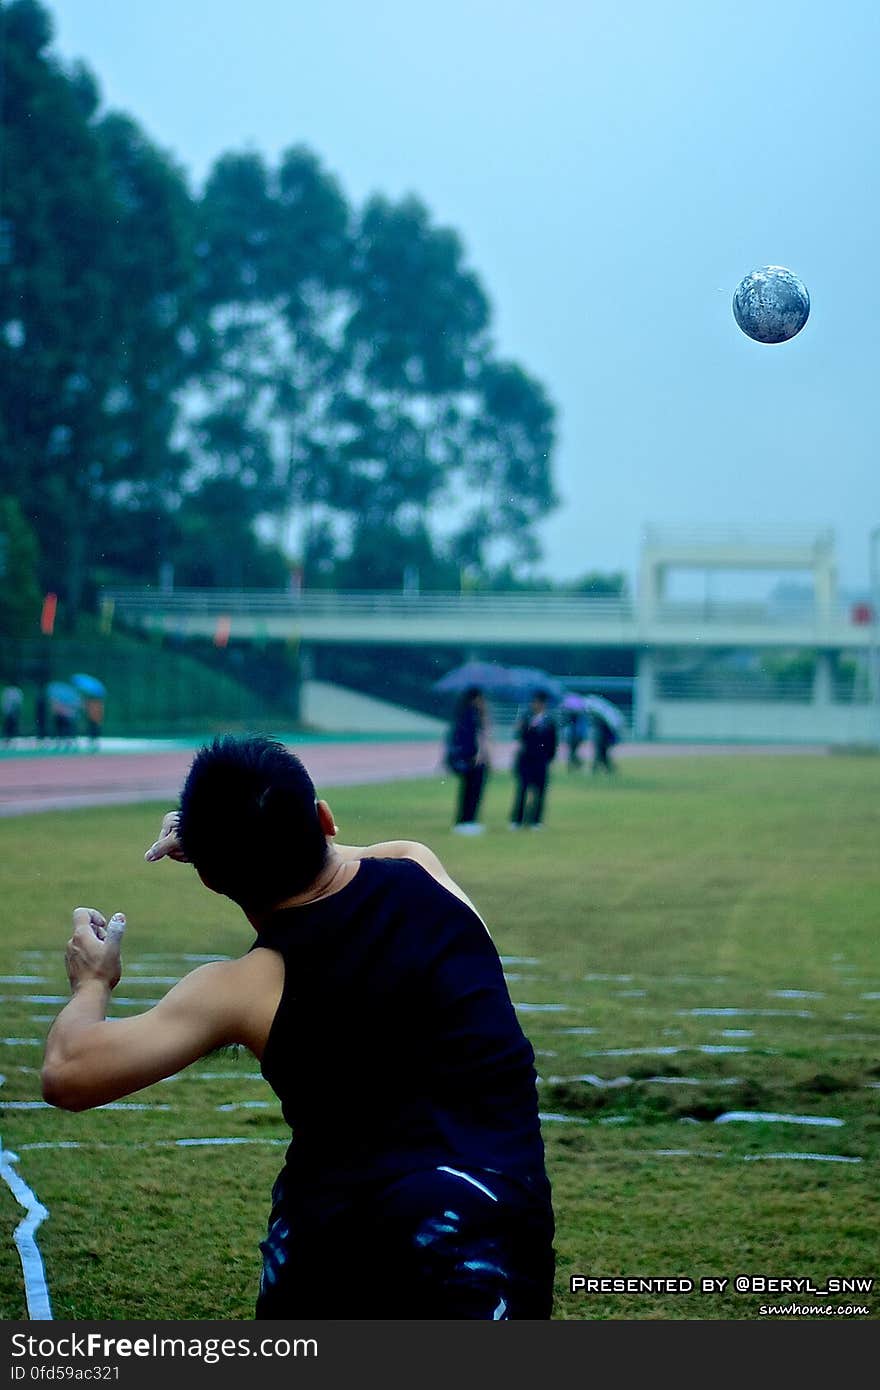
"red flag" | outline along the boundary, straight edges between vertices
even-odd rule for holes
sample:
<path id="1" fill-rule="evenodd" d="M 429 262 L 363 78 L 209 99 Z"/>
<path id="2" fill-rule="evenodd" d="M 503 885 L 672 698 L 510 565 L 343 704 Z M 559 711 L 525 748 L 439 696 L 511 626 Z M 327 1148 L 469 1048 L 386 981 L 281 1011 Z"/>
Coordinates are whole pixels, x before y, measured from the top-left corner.
<path id="1" fill-rule="evenodd" d="M 863 602 L 857 602 L 852 606 L 851 613 L 851 620 L 854 625 L 865 626 L 870 626 L 874 620 L 874 615 L 872 607 L 869 603 Z"/>
<path id="2" fill-rule="evenodd" d="M 46 594 L 43 602 L 40 623 L 40 629 L 43 634 L 49 636 L 53 635 L 57 608 L 57 595 L 51 592 Z"/>
<path id="3" fill-rule="evenodd" d="M 227 615 L 222 615 L 218 617 L 213 640 L 214 644 L 217 648 L 224 648 L 228 645 L 231 629 L 231 618 Z"/>

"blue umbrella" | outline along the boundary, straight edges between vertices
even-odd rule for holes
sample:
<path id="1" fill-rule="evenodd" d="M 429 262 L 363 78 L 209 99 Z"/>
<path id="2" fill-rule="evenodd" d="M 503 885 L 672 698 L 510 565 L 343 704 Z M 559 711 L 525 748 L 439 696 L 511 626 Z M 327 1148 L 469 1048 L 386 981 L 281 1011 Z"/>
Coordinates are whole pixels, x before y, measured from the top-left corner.
<path id="1" fill-rule="evenodd" d="M 79 673 L 71 676 L 71 684 L 80 692 L 87 697 L 106 698 L 106 687 L 99 679 L 87 674 Z"/>
<path id="2" fill-rule="evenodd" d="M 81 705 L 81 698 L 80 694 L 73 685 L 59 681 L 52 681 L 47 686 L 47 696 L 52 702 L 61 707 L 65 712 L 73 714 L 79 710 Z"/>
<path id="3" fill-rule="evenodd" d="M 510 698 L 518 700 L 530 698 L 538 691 L 544 691 L 550 703 L 557 703 L 563 698 L 564 688 L 561 682 L 539 668 L 513 667 L 507 670 L 507 692 Z"/>
<path id="4" fill-rule="evenodd" d="M 487 693 L 500 693 L 509 687 L 509 672 L 503 667 L 495 663 L 472 661 L 452 670 L 434 684 L 434 689 L 447 693 L 458 693 L 475 686 Z"/>

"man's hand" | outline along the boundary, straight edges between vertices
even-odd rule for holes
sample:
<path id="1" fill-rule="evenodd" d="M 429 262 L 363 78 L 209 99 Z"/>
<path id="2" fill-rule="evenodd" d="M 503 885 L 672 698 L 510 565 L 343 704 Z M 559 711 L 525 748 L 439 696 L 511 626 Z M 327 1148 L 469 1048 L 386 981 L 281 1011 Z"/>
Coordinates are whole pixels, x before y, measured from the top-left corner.
<path id="1" fill-rule="evenodd" d="M 79 907 L 73 911 L 74 932 L 67 944 L 65 962 L 69 981 L 74 994 L 84 983 L 97 980 L 111 990 L 117 985 L 121 977 L 120 943 L 126 924 L 123 913 L 115 913 L 108 924 L 102 914 L 95 909 Z"/>
<path id="2" fill-rule="evenodd" d="M 163 820 L 159 837 L 145 853 L 145 861 L 154 862 L 166 857 L 182 863 L 189 862 L 184 854 L 179 837 L 179 813 L 175 811 L 167 813 Z"/>

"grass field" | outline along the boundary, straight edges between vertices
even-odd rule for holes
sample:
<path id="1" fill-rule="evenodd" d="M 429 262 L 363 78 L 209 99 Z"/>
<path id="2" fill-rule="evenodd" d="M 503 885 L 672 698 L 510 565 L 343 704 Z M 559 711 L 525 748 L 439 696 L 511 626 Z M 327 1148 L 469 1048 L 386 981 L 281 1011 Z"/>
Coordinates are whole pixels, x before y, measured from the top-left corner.
<path id="1" fill-rule="evenodd" d="M 880 760 L 854 757 L 703 757 L 631 762 L 615 784 L 555 773 L 544 834 L 506 832 L 510 780 L 499 774 L 490 785 L 484 812 L 491 832 L 478 840 L 448 834 L 452 787 L 439 781 L 334 791 L 330 799 L 347 843 L 404 835 L 431 843 L 479 905 L 507 962 L 511 993 L 537 1053 L 545 1137 L 557 1217 L 557 1318 L 753 1318 L 764 1303 L 880 1304 L 869 1295 L 793 1299 L 733 1291 L 736 1274 L 810 1277 L 818 1289 L 829 1276 L 876 1276 L 880 1234 L 880 968 L 877 939 L 880 892 Z M 38 1100 L 39 1044 L 58 1005 L 38 998 L 65 993 L 62 953 L 72 907 L 82 902 L 129 915 L 121 999 L 154 1000 L 190 965 L 188 955 L 241 953 L 251 942 L 250 929 L 232 906 L 202 890 L 189 868 L 141 861 L 159 823 L 157 806 L 43 815 L 0 823 L 0 885 L 6 917 L 1 952 L 0 1136 L 19 1157 L 18 1171 L 51 1213 L 38 1232 L 56 1318 L 246 1318 L 252 1315 L 269 1189 L 287 1142 L 279 1109 L 249 1055 L 214 1057 L 132 1099 L 148 1108 L 71 1114 L 8 1105 Z M 723 1295 L 573 1297 L 566 1290 L 572 1274 L 726 1276 L 732 1281 Z M 23 1213 L 0 1183 L 0 1317 L 25 1313 L 21 1270 L 11 1235 Z M 776 1112 L 808 1123 L 718 1121 L 731 1112 Z M 178 1138 L 231 1137 L 255 1141 L 238 1147 L 179 1146 Z M 338 1081 L 339 1105 L 360 1082 L 358 1057 Z M 369 1278 L 350 1251 L 345 1264 Z"/>

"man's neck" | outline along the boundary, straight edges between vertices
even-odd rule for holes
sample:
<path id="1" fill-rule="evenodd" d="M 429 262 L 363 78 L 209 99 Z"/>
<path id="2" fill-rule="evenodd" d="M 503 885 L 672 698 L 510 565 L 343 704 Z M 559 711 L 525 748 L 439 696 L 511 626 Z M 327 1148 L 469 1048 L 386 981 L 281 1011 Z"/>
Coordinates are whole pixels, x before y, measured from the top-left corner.
<path id="1" fill-rule="evenodd" d="M 326 859 L 317 877 L 307 889 L 276 904 L 270 911 L 245 915 L 258 932 L 268 918 L 276 912 L 289 908 L 303 906 L 336 893 L 348 883 L 358 871 L 360 860 L 345 860 L 332 844 L 328 843 Z"/>

